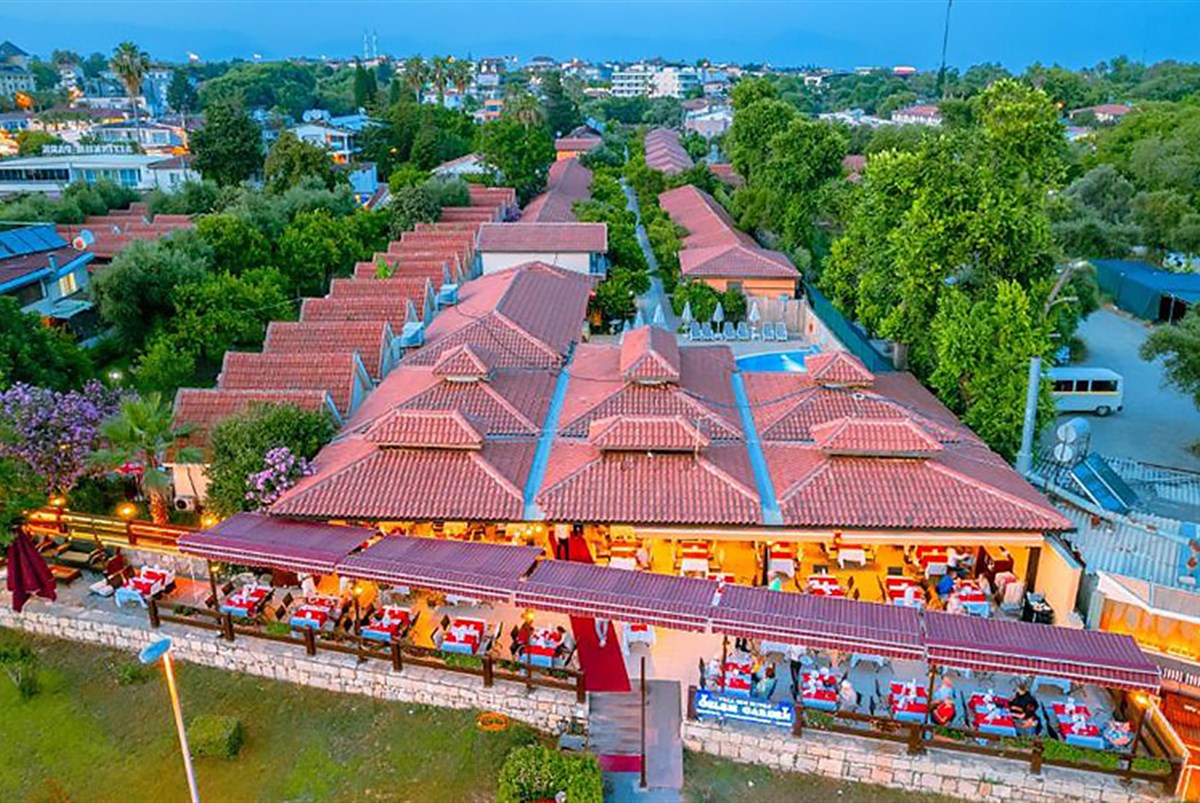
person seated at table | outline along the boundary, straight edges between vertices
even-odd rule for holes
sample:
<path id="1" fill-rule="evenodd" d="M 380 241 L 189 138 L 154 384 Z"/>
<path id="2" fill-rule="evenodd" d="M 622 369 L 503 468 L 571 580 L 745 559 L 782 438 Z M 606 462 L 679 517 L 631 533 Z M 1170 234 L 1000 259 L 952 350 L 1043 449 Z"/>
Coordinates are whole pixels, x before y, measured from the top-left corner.
<path id="1" fill-rule="evenodd" d="M 1009 710 L 1017 730 L 1027 732 L 1032 731 L 1037 735 L 1041 730 L 1041 724 L 1037 714 L 1039 704 L 1037 700 L 1030 692 L 1027 686 L 1022 683 L 1017 685 L 1017 693 L 1009 703 Z"/>
<path id="2" fill-rule="evenodd" d="M 569 655 L 575 650 L 575 641 L 572 635 L 561 625 L 555 629 L 559 636 L 559 644 L 557 650 L 564 657 Z"/>
<path id="3" fill-rule="evenodd" d="M 1104 738 L 1109 745 L 1114 748 L 1122 748 L 1127 746 L 1133 741 L 1133 736 L 1131 723 L 1114 720 L 1109 722 L 1104 731 Z"/>
<path id="4" fill-rule="evenodd" d="M 651 567 L 651 562 L 650 555 L 645 545 L 641 545 L 637 550 L 635 556 L 635 561 L 638 568 L 642 570 L 649 570 Z"/>
<path id="5" fill-rule="evenodd" d="M 774 572 L 772 575 L 767 588 L 772 591 L 782 591 L 784 580 L 786 576 L 783 572 Z"/>
<path id="6" fill-rule="evenodd" d="M 938 581 L 936 587 L 937 594 L 943 599 L 947 598 L 954 590 L 955 586 L 955 577 L 949 573 L 945 573 Z"/>
<path id="7" fill-rule="evenodd" d="M 955 595 L 951 595 L 945 604 L 945 612 L 953 614 L 966 614 L 966 608 L 960 599 Z"/>
<path id="8" fill-rule="evenodd" d="M 860 698 L 859 694 L 848 677 L 845 677 L 840 683 L 838 696 L 840 705 L 843 710 L 852 711 L 856 710 L 859 703 Z"/>
<path id="9" fill-rule="evenodd" d="M 937 702 L 931 711 L 931 716 L 934 723 L 939 726 L 946 727 L 954 720 L 957 710 L 952 698 L 944 698 Z"/>
<path id="10" fill-rule="evenodd" d="M 773 665 L 767 665 L 762 676 L 755 681 L 751 692 L 751 696 L 759 699 L 766 700 L 770 699 L 775 690 L 777 684 L 777 680 L 775 676 L 775 669 Z"/>
<path id="11" fill-rule="evenodd" d="M 528 645 L 534 628 L 529 621 L 524 621 L 514 634 L 510 649 L 513 656 L 517 658 L 521 657 Z"/>

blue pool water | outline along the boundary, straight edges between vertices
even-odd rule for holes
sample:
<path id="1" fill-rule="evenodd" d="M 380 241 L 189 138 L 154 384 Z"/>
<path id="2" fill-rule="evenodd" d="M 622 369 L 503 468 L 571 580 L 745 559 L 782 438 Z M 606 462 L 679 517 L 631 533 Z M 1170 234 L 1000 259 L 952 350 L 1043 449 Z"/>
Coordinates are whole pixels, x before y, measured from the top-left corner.
<path id="1" fill-rule="evenodd" d="M 810 354 L 815 353 L 817 349 L 805 349 L 792 351 L 764 353 L 744 356 L 736 360 L 737 367 L 743 371 L 768 372 L 787 372 L 792 373 L 805 371 L 805 358 Z"/>

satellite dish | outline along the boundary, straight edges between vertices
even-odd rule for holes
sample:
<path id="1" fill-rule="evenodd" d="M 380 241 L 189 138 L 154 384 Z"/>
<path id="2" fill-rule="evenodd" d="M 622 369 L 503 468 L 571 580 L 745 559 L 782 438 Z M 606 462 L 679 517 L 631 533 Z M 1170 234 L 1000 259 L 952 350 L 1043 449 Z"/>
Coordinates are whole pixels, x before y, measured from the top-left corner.
<path id="1" fill-rule="evenodd" d="M 1059 442 L 1063 443 L 1072 444 L 1085 439 L 1090 435 L 1090 426 L 1087 420 L 1080 417 L 1074 417 L 1064 422 L 1057 427 L 1056 432 L 1056 437 Z"/>
<path id="2" fill-rule="evenodd" d="M 1076 457 L 1077 451 L 1073 444 L 1064 442 L 1057 442 L 1053 448 L 1053 457 L 1056 462 L 1067 464 L 1072 463 Z"/>
<path id="3" fill-rule="evenodd" d="M 74 248 L 79 251 L 84 251 L 95 242 L 94 236 L 89 230 L 83 229 L 73 239 L 71 243 Z"/>

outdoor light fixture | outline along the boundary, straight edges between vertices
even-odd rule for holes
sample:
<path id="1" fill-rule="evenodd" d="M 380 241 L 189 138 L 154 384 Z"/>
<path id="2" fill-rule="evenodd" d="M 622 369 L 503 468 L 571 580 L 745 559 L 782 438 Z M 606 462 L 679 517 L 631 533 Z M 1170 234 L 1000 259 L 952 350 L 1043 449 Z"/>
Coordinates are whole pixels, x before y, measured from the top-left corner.
<path id="1" fill-rule="evenodd" d="M 182 714 L 174 676 L 173 667 L 170 651 L 172 644 L 171 638 L 167 637 L 150 644 L 141 650 L 138 657 L 142 664 L 153 665 L 161 660 L 164 670 L 169 695 L 179 739 L 192 803 L 199 803 L 199 797 Z"/>
<path id="2" fill-rule="evenodd" d="M 207 513 L 201 517 L 201 525 L 206 529 L 214 526 L 219 523 L 219 519 L 215 514 Z"/>
<path id="3" fill-rule="evenodd" d="M 49 504 L 56 508 L 62 508 L 66 506 L 67 500 L 65 496 L 61 495 L 54 495 L 49 498 Z"/>
<path id="4" fill-rule="evenodd" d="M 131 519 L 136 515 L 137 509 L 133 503 L 129 502 L 123 502 L 117 508 L 117 515 L 121 518 L 127 520 Z"/>

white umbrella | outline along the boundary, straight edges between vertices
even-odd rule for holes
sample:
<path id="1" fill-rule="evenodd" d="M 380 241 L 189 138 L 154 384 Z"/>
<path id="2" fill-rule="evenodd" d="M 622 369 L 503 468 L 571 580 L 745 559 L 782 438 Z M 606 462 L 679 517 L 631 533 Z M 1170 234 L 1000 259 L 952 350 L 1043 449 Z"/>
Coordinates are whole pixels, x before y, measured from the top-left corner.
<path id="1" fill-rule="evenodd" d="M 645 326 L 645 322 L 643 314 L 640 308 L 636 312 L 635 318 L 633 322 L 633 328 L 640 328 Z"/>
<path id="2" fill-rule="evenodd" d="M 690 304 L 690 301 L 686 302 L 682 312 L 681 318 L 684 325 L 690 325 L 693 321 L 693 316 Z"/>
<path id="3" fill-rule="evenodd" d="M 715 309 L 713 313 L 712 320 L 717 323 L 723 322 L 725 318 L 724 310 L 722 304 L 718 301 Z"/>
<path id="4" fill-rule="evenodd" d="M 657 304 L 652 317 L 652 324 L 659 327 L 663 327 L 665 324 L 665 317 L 662 304 Z"/>
<path id="5" fill-rule="evenodd" d="M 761 315 L 757 300 L 752 305 L 748 317 L 749 322 L 754 323 L 761 321 Z"/>
<path id="6" fill-rule="evenodd" d="M 631 329 L 630 323 L 628 319 L 625 319 L 622 323 L 621 331 L 622 335 L 627 332 Z"/>

